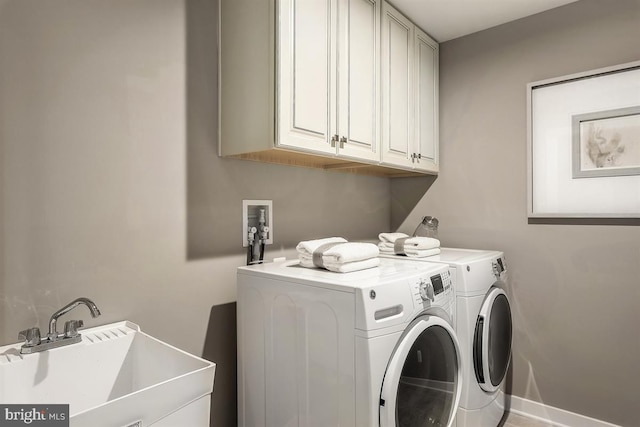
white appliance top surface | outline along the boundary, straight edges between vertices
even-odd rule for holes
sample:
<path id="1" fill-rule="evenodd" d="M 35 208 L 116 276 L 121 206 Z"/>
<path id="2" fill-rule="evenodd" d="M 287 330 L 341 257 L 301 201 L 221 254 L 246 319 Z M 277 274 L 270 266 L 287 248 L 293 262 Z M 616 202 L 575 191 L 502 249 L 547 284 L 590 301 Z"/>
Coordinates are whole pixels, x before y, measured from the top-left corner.
<path id="1" fill-rule="evenodd" d="M 414 261 L 429 262 L 446 263 L 452 265 L 468 264 L 473 262 L 490 258 L 497 258 L 502 256 L 502 252 L 493 250 L 481 250 L 452 248 L 441 248 L 441 253 L 437 255 L 421 258 L 409 258 L 402 255 L 390 255 L 389 258 L 393 257 L 393 259 L 398 258 Z"/>
<path id="2" fill-rule="evenodd" d="M 418 263 L 405 259 L 387 259 L 381 258 L 379 267 L 347 273 L 337 273 L 322 269 L 300 267 L 298 260 L 293 260 L 260 264 L 251 266 L 239 267 L 237 273 L 261 277 L 272 278 L 276 276 L 281 279 L 291 281 L 299 281 L 320 284 L 326 284 L 346 290 L 361 289 L 405 279 L 414 276 L 430 276 L 448 271 L 448 269 L 440 263 Z"/>

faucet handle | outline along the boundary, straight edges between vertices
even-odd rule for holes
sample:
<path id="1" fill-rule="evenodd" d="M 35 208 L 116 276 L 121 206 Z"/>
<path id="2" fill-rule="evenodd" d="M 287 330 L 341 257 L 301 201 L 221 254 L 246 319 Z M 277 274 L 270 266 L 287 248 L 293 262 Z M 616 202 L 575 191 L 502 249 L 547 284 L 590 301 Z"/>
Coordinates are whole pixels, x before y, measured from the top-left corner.
<path id="1" fill-rule="evenodd" d="M 32 347 L 40 344 L 41 340 L 40 331 L 38 327 L 34 327 L 32 328 L 20 331 L 17 338 L 25 340 L 24 346 L 28 347 Z"/>
<path id="2" fill-rule="evenodd" d="M 64 332 L 64 337 L 69 338 L 74 337 L 78 335 L 78 328 L 84 326 L 83 320 L 70 320 L 66 322 L 65 321 Z"/>

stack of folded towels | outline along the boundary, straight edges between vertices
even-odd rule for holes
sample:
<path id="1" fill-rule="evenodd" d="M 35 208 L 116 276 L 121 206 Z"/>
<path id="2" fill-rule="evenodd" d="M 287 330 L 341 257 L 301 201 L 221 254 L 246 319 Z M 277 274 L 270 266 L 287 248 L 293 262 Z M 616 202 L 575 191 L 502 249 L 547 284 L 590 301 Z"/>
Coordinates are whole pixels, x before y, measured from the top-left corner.
<path id="1" fill-rule="evenodd" d="M 379 234 L 379 240 L 378 247 L 381 253 L 388 254 L 405 255 L 409 257 L 424 257 L 436 255 L 440 253 L 440 240 L 428 237 L 411 237 L 406 234 L 397 232 L 395 233 L 383 233 Z"/>
<path id="2" fill-rule="evenodd" d="M 369 243 L 349 242 L 345 239 L 340 237 L 327 238 L 300 242 L 296 247 L 301 266 L 309 268 L 320 267 L 335 272 L 345 273 L 349 272 L 362 270 L 379 266 L 379 249 L 375 244 Z"/>

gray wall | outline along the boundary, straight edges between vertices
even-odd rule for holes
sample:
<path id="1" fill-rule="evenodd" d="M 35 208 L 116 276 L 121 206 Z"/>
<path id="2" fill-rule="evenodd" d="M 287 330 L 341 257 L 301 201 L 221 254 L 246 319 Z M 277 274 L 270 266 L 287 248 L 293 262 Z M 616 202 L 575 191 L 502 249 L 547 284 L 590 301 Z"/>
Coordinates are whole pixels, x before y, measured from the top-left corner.
<path id="1" fill-rule="evenodd" d="M 266 257 L 296 254 L 292 249 L 299 240 L 338 234 L 350 239 L 369 238 L 390 227 L 389 179 L 270 165 L 217 158 L 216 128 L 216 0 L 138 0 L 118 1 L 92 0 L 0 0 L 0 343 L 16 342 L 18 331 L 36 325 L 45 328 L 52 312 L 79 295 L 94 299 L 104 316 L 92 321 L 82 306 L 75 314 L 89 326 L 127 319 L 140 324 L 144 331 L 195 354 L 215 354 L 216 336 L 217 327 L 209 326 L 213 306 L 235 301 L 235 268 L 245 262 L 241 241 L 241 199 L 273 199 L 275 240 Z M 219 390 L 219 402 L 232 390 Z M 220 371 L 234 366 L 219 366 Z"/>
<path id="2" fill-rule="evenodd" d="M 510 271 L 511 295 L 515 326 L 512 389 L 515 395 L 600 419 L 627 426 L 640 426 L 638 391 L 640 377 L 640 227 L 565 224 L 545 225 L 528 224 L 526 194 L 526 83 L 640 59 L 640 0 L 583 0 L 570 5 L 442 44 L 441 49 L 441 173 L 423 197 L 430 180 L 424 178 L 421 187 L 411 180 L 392 181 L 392 218 L 402 231 L 412 232 L 421 215 L 430 214 L 441 218 L 440 235 L 444 245 L 477 248 L 497 248 L 505 251 Z"/>
<path id="3" fill-rule="evenodd" d="M 139 323 L 143 330 L 195 354 L 215 354 L 214 307 L 235 300 L 235 268 L 245 260 L 239 246 L 241 200 L 248 197 L 274 199 L 275 244 L 267 256 L 289 255 L 299 239 L 338 234 L 352 239 L 369 238 L 388 228 L 391 218 L 404 231 L 412 232 L 421 215 L 432 214 L 441 218 L 441 237 L 448 246 L 505 249 L 510 266 L 515 326 L 513 390 L 515 394 L 624 425 L 638 425 L 636 384 L 640 383 L 639 303 L 640 299 L 640 228 L 623 226 L 528 225 L 526 220 L 525 87 L 527 82 L 639 59 L 640 4 L 637 0 L 585 1 L 441 45 L 442 171 L 440 177 L 398 181 L 220 159 L 216 154 L 215 0 L 138 0 L 111 3 L 103 0 L 0 0 L 0 313 L 0 343 L 16 342 L 17 331 L 36 324 L 44 328 L 52 311 L 81 294 L 94 299 L 103 311 L 101 319 L 89 320 L 86 311 L 76 313 L 91 325 L 126 319 Z"/>

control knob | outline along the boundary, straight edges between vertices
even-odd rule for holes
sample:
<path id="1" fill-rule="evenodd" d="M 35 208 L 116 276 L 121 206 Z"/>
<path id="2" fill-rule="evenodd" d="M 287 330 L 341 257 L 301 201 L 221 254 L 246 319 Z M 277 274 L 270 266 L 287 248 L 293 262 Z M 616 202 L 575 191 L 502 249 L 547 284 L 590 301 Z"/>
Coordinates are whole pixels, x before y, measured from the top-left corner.
<path id="1" fill-rule="evenodd" d="M 493 261 L 492 264 L 492 268 L 493 272 L 497 279 L 500 279 L 500 276 L 504 269 L 497 261 Z"/>
<path id="2" fill-rule="evenodd" d="M 421 299 L 424 301 L 429 301 L 427 300 L 433 301 L 435 300 L 434 293 L 434 289 L 432 283 L 429 281 L 420 280 L 419 284 L 419 288 Z"/>

